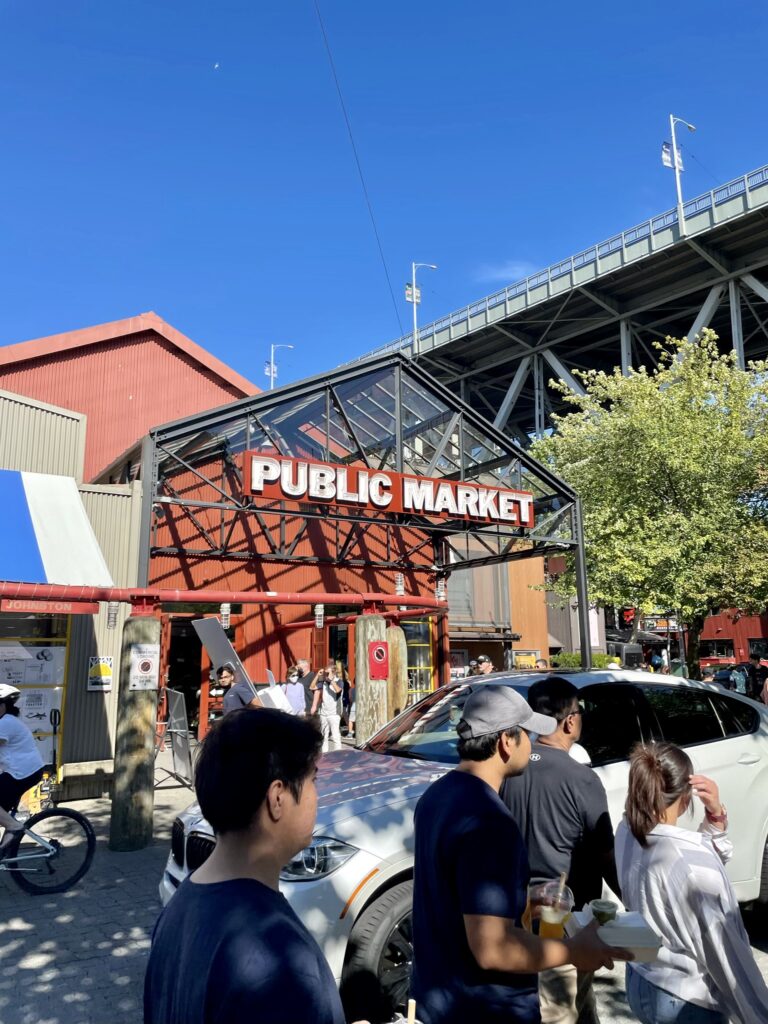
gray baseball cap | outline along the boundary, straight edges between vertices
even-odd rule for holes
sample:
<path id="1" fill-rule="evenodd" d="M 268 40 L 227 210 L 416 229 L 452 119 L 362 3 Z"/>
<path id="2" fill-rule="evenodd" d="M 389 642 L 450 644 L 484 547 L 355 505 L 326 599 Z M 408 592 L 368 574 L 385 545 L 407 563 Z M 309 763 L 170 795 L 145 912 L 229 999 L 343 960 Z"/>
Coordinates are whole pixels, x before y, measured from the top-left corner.
<path id="1" fill-rule="evenodd" d="M 534 712 L 525 700 L 510 685 L 480 685 L 472 692 L 464 705 L 462 716 L 457 725 L 457 733 L 461 739 L 477 738 L 518 727 L 540 735 L 550 735 L 557 730 L 557 722 L 555 718 Z"/>

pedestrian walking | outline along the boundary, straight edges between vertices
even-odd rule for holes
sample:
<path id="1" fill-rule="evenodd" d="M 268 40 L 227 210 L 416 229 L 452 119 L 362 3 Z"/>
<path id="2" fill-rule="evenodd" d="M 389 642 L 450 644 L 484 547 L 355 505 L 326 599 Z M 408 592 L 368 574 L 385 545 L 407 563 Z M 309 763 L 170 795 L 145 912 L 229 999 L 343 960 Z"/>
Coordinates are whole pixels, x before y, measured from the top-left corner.
<path id="1" fill-rule="evenodd" d="M 522 928 L 522 918 L 526 909 L 529 868 L 524 842 L 512 815 L 498 794 L 504 779 L 525 771 L 531 751 L 529 732 L 550 736 L 558 726 L 554 719 L 533 712 L 525 700 L 510 687 L 490 684 L 478 687 L 468 698 L 457 726 L 459 766 L 431 784 L 419 800 L 415 814 L 415 862 L 413 912 L 414 953 L 412 991 L 423 1024 L 539 1024 L 538 972 L 568 963 L 588 972 L 629 954 L 608 948 L 598 938 L 594 927 L 585 928 L 572 939 L 543 939 Z"/>
<path id="2" fill-rule="evenodd" d="M 340 750 L 342 745 L 340 730 L 343 688 L 342 683 L 337 674 L 335 662 L 330 661 L 323 672 L 319 673 L 313 685 L 314 691 L 312 710 L 313 715 L 319 713 L 320 725 L 323 739 L 322 744 L 322 752 L 327 752 L 330 746 L 334 750 Z"/>
<path id="3" fill-rule="evenodd" d="M 494 665 L 489 657 L 482 653 L 477 659 L 477 675 L 484 675 L 489 674 L 495 671 Z"/>
<path id="4" fill-rule="evenodd" d="M 225 715 L 237 709 L 248 706 L 258 707 L 262 706 L 260 699 L 256 696 L 254 688 L 250 682 L 243 680 L 235 683 L 235 669 L 231 663 L 226 663 L 218 669 L 216 674 L 219 685 L 224 691 L 222 708 Z"/>
<path id="5" fill-rule="evenodd" d="M 314 686 L 317 673 L 311 669 L 310 662 L 306 659 L 299 659 L 296 664 L 298 672 L 299 679 L 304 689 L 305 701 L 305 715 L 311 715 L 314 701 Z"/>
<path id="6" fill-rule="evenodd" d="M 282 684 L 281 688 L 291 708 L 291 714 L 303 717 L 305 713 L 305 693 L 303 685 L 299 677 L 297 669 L 294 668 L 289 671 L 286 683 Z"/>
<path id="7" fill-rule="evenodd" d="M 292 857 L 311 842 L 317 807 L 315 780 L 321 738 L 312 723 L 269 708 L 255 713 L 248 708 L 231 713 L 214 725 L 203 742 L 195 773 L 195 789 L 202 813 L 214 829 L 217 844 L 207 861 L 185 880 L 159 918 L 154 932 L 144 985 L 144 1024 L 230 1024 L 254 1020 L 262 1024 L 344 1024 L 345 1018 L 335 981 L 320 948 L 279 891 L 279 873 Z"/>
<path id="8" fill-rule="evenodd" d="M 766 1024 L 768 1020 L 768 990 L 756 966 L 734 892 L 723 867 L 734 851 L 727 833 L 727 814 L 714 781 L 695 773 L 686 752 L 669 742 L 636 746 L 631 755 L 626 814 L 616 833 L 616 854 L 623 899 L 628 909 L 641 912 L 662 940 L 658 959 L 651 963 L 634 963 L 627 965 L 627 997 L 631 1009 L 643 1024 Z M 692 805 L 696 795 L 704 807 L 704 819 L 696 832 L 679 826 L 678 820 Z"/>
<path id="9" fill-rule="evenodd" d="M 605 788 L 592 768 L 576 762 L 571 755 L 581 736 L 582 715 L 577 688 L 563 677 L 549 677 L 530 686 L 527 700 L 534 712 L 553 718 L 558 725 L 551 734 L 542 736 L 534 743 L 526 772 L 504 780 L 501 796 L 521 831 L 527 850 L 533 880 L 552 880 L 565 873 L 577 908 L 602 896 L 603 880 L 620 896 L 614 857 L 614 839 Z M 542 1024 L 589 1024 L 598 1020 L 591 974 L 579 974 L 573 965 L 564 965 L 539 975 Z"/>

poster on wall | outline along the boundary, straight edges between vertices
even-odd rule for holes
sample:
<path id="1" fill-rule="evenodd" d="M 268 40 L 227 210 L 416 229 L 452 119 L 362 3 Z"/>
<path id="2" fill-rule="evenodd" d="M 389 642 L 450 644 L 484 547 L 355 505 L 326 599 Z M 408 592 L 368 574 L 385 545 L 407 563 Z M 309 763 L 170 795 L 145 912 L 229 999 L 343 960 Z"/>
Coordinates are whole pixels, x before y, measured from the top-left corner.
<path id="1" fill-rule="evenodd" d="M 25 685 L 44 685 L 59 686 L 63 685 L 66 661 L 66 647 L 62 645 L 30 645 L 5 641 L 0 647 L 0 681 L 18 687 Z"/>
<path id="2" fill-rule="evenodd" d="M 458 649 L 452 648 L 450 651 L 450 674 L 452 679 L 458 679 L 466 677 L 469 671 L 469 653 L 467 649 Z"/>
<path id="3" fill-rule="evenodd" d="M 45 764 L 53 764 L 53 749 L 54 741 L 50 717 L 52 709 L 61 711 L 63 690 L 59 687 L 49 686 L 39 688 L 22 686 L 18 704 L 20 711 L 20 720 L 27 725 L 36 741 L 37 748 Z"/>
<path id="4" fill-rule="evenodd" d="M 159 677 L 160 644 L 131 644 L 130 655 L 129 690 L 158 690 Z"/>
<path id="5" fill-rule="evenodd" d="M 113 657 L 109 656 L 89 657 L 89 663 L 87 683 L 87 690 L 94 692 L 108 692 L 112 690 L 113 682 Z"/>

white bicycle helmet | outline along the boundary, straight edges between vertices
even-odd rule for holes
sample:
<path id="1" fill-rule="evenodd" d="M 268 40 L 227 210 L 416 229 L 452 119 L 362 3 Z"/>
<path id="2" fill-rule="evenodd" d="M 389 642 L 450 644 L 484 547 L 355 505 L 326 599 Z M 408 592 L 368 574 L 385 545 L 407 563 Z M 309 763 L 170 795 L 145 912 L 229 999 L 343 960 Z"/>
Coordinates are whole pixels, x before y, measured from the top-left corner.
<path id="1" fill-rule="evenodd" d="M 0 683 L 0 701 L 11 700 L 16 700 L 20 695 L 20 690 L 12 685 L 5 683 Z"/>

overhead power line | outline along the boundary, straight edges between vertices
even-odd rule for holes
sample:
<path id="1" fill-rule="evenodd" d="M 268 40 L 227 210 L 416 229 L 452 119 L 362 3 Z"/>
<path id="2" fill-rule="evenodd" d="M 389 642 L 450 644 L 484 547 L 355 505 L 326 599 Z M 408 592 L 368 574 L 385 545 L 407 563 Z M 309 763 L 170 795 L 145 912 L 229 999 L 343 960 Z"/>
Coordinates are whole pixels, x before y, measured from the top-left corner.
<path id="1" fill-rule="evenodd" d="M 320 10 L 318 0 L 313 0 L 314 5 L 339 100 L 346 125 L 363 192 L 391 299 L 399 327 L 401 336 L 405 333 L 403 327 L 384 253 L 371 201 L 353 133 L 351 123 L 344 100 L 329 41 Z"/>

